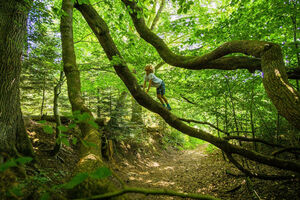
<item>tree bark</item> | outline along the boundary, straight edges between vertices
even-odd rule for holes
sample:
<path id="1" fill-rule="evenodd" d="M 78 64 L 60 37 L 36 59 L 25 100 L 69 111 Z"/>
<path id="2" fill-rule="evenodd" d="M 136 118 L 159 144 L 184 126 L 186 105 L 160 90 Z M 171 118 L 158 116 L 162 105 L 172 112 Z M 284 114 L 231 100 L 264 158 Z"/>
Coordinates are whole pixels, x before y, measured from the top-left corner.
<path id="1" fill-rule="evenodd" d="M 109 33 L 109 30 L 104 20 L 98 15 L 96 11 L 91 5 L 83 4 L 80 5 L 76 4 L 76 8 L 81 12 L 102 46 L 108 58 L 111 60 L 117 56 L 122 61 L 114 65 L 114 68 L 117 73 L 138 103 L 150 110 L 160 115 L 170 125 L 176 129 L 186 134 L 209 142 L 219 148 L 230 154 L 238 154 L 252 160 L 265 164 L 279 168 L 293 171 L 300 172 L 300 164 L 296 162 L 287 160 L 280 159 L 265 155 L 233 145 L 222 139 L 214 136 L 207 132 L 202 130 L 193 128 L 186 125 L 174 115 L 166 109 L 159 103 L 155 101 L 142 90 L 139 86 L 136 79 L 130 71 L 121 56 Z M 261 49 L 261 46 L 259 45 L 251 51 L 248 45 L 249 51 L 260 53 Z M 238 43 L 234 45 L 237 49 L 242 47 Z M 250 46 L 255 47 L 257 42 L 251 43 L 250 41 Z M 263 42 L 258 42 L 260 44 L 266 44 Z M 277 48 L 275 44 L 275 48 Z"/>
<path id="2" fill-rule="evenodd" d="M 117 127 L 118 125 L 118 118 L 120 118 L 122 117 L 122 113 L 125 106 L 126 96 L 127 98 L 128 92 L 124 91 L 120 94 L 120 95 L 117 101 L 115 109 L 113 110 L 110 117 L 111 117 L 108 123 L 108 126 L 114 128 L 112 127 Z"/>
<path id="3" fill-rule="evenodd" d="M 62 131 L 58 128 L 61 126 L 62 126 L 61 118 L 59 114 L 58 102 L 59 96 L 61 92 L 61 88 L 63 84 L 63 80 L 64 76 L 63 70 L 61 70 L 60 75 L 58 82 L 54 88 L 54 92 L 53 107 L 53 115 L 55 120 L 56 126 L 56 130 L 55 134 L 56 142 L 54 148 L 51 152 L 52 157 L 53 156 L 57 156 L 61 148 L 62 144 L 62 142 L 60 138 L 61 132 Z"/>
<path id="4" fill-rule="evenodd" d="M 0 2 L 0 152 L 5 152 L 14 157 L 20 153 L 24 155 L 33 156 L 33 148 L 26 132 L 20 106 L 20 96 L 19 85 L 22 61 L 21 62 L 23 46 L 25 40 L 26 28 L 28 13 L 31 7 L 31 1 L 25 1 L 8 0 Z"/>
<path id="5" fill-rule="evenodd" d="M 155 16 L 155 18 L 154 18 L 152 23 L 151 26 L 150 30 L 154 30 L 158 22 L 162 11 L 165 5 L 165 0 L 161 0 L 161 3 L 159 8 Z"/>
<path id="6" fill-rule="evenodd" d="M 88 121 L 95 121 L 89 109 L 85 105 L 81 93 L 80 74 L 76 62 L 76 58 L 74 49 L 73 32 L 73 5 L 72 0 L 62 0 L 62 8 L 66 15 L 63 15 L 61 19 L 61 27 L 62 51 L 64 71 L 67 79 L 68 93 L 69 99 L 72 107 L 73 115 L 75 111 L 79 111 L 82 114 L 87 112 L 90 118 L 79 123 L 79 127 L 81 131 L 82 136 L 81 140 L 83 140 L 85 145 L 80 145 L 80 159 L 74 171 L 74 176 L 78 173 L 85 172 L 89 173 L 104 165 L 102 160 L 101 149 L 101 133 L 93 126 Z M 70 198 L 79 198 L 84 197 L 84 198 L 98 194 L 114 191 L 114 187 L 108 179 L 89 179 L 73 188 L 69 193 Z M 86 145 L 87 144 L 94 144 L 92 145 Z"/>

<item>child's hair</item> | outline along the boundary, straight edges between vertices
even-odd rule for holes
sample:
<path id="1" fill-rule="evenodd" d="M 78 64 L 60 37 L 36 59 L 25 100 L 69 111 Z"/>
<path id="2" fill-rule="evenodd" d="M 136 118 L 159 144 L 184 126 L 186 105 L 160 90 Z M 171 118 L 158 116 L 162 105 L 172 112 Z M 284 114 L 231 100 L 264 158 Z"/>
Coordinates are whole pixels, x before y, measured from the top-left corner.
<path id="1" fill-rule="evenodd" d="M 146 71 L 150 71 L 148 72 L 153 73 L 154 72 L 153 67 L 152 65 L 146 65 L 145 70 Z"/>

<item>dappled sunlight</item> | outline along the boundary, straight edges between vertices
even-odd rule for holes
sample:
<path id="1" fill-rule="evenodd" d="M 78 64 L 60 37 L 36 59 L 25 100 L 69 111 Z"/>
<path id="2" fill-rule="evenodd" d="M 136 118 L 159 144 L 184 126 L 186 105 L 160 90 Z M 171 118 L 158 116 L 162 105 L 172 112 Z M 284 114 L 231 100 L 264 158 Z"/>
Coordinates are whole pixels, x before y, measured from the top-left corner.
<path id="1" fill-rule="evenodd" d="M 153 183 L 154 186 L 161 186 L 165 187 L 173 185 L 175 185 L 175 182 L 161 181 L 160 181 L 156 183 Z"/>
<path id="2" fill-rule="evenodd" d="M 279 76 L 279 78 L 282 83 L 293 95 L 297 102 L 298 100 L 299 102 L 299 97 L 295 89 L 285 81 L 283 79 L 279 70 L 277 69 L 275 69 L 275 74 L 278 78 Z"/>
<path id="3" fill-rule="evenodd" d="M 148 165 L 148 166 L 153 167 L 159 167 L 161 165 L 159 163 L 155 162 L 150 162 Z"/>
<path id="4" fill-rule="evenodd" d="M 174 171 L 174 167 L 168 166 L 166 167 L 165 167 L 162 169 L 170 171 Z"/>

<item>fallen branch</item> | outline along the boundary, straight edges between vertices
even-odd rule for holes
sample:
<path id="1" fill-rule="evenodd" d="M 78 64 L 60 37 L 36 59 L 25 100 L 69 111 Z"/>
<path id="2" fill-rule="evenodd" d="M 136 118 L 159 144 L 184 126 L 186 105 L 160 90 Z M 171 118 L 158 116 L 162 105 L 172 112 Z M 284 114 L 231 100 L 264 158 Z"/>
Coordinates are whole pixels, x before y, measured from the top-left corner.
<path id="1" fill-rule="evenodd" d="M 274 144 L 261 139 L 254 138 L 250 138 L 239 136 L 225 136 L 227 137 L 223 137 L 223 139 L 228 140 L 235 139 L 240 141 L 251 142 L 259 142 L 273 147 L 277 147 L 284 148 L 284 146 L 278 144 Z"/>
<path id="2" fill-rule="evenodd" d="M 277 156 L 277 155 L 282 153 L 287 152 L 295 154 L 300 154 L 300 148 L 298 147 L 287 147 L 289 148 L 284 148 L 276 151 L 271 154 L 273 156 Z"/>
<path id="3" fill-rule="evenodd" d="M 179 95 L 186 101 L 191 104 L 196 105 L 198 104 L 194 102 L 192 102 L 192 101 L 185 97 L 181 94 Z"/>
<path id="4" fill-rule="evenodd" d="M 262 200 L 258 194 L 254 189 L 253 184 L 250 178 L 248 177 L 246 177 L 247 186 L 248 190 L 249 190 L 253 193 L 254 197 L 255 195 L 258 200 Z"/>
<path id="5" fill-rule="evenodd" d="M 238 190 L 243 186 L 241 185 L 243 185 L 247 182 L 244 180 L 243 179 L 242 183 L 241 183 L 237 186 L 227 191 L 225 191 L 225 193 L 229 193 L 234 192 Z"/>
<path id="6" fill-rule="evenodd" d="M 208 125 L 217 130 L 224 133 L 229 137 L 229 133 L 221 129 L 220 129 L 214 125 L 208 122 L 204 122 L 195 120 L 186 119 L 182 118 L 178 118 L 179 120 L 184 121 L 189 123 L 193 122 L 191 123 L 203 124 Z"/>
<path id="7" fill-rule="evenodd" d="M 245 176 L 250 177 L 262 179 L 267 180 L 280 180 L 293 179 L 297 176 L 293 175 L 285 175 L 281 176 L 277 175 L 269 175 L 263 174 L 253 173 L 250 171 L 246 169 L 238 162 L 233 158 L 232 154 L 226 154 L 230 162 L 236 166 L 239 170 L 245 174 Z"/>
<path id="8" fill-rule="evenodd" d="M 189 193 L 182 193 L 169 190 L 161 190 L 157 189 L 157 190 L 141 188 L 128 187 L 124 187 L 124 189 L 113 192 L 103 194 L 81 199 L 73 199 L 76 200 L 82 200 L 101 199 L 107 199 L 113 197 L 119 196 L 128 193 L 138 193 L 148 195 L 160 195 L 175 196 L 184 198 L 188 198 L 206 200 L 218 200 L 218 198 L 213 197 L 206 195 L 197 194 Z"/>

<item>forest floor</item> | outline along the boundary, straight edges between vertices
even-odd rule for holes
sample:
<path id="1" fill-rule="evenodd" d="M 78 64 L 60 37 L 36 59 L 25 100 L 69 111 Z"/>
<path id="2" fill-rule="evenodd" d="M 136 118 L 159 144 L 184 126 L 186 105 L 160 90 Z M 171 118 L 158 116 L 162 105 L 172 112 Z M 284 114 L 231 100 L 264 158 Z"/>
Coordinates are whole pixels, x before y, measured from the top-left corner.
<path id="1" fill-rule="evenodd" d="M 215 150 L 212 152 L 207 150 L 208 144 L 206 143 L 192 150 L 178 150 L 169 147 L 165 150 L 159 151 L 148 151 L 144 150 L 136 151 L 131 155 L 123 156 L 118 160 L 118 167 L 112 167 L 129 186 L 135 186 L 156 189 L 165 189 L 189 193 L 194 193 L 210 195 L 221 199 L 244 200 L 258 199 L 273 200 L 295 200 L 300 199 L 300 185 L 299 181 L 267 181 L 256 179 L 252 179 L 247 181 L 245 177 L 241 177 L 237 178 L 227 174 L 226 170 L 236 174 L 240 174 L 234 166 L 228 162 L 224 161 L 221 151 Z M 133 200 L 143 199 L 148 200 L 156 199 L 165 200 L 178 200 L 184 198 L 165 196 L 155 196 L 151 195 L 147 196 L 139 194 L 131 194 L 127 196 Z M 274 173 L 281 173 L 275 170 Z M 125 147 L 125 152 L 129 151 Z"/>
<path id="2" fill-rule="evenodd" d="M 163 189 L 191 193 L 197 193 L 209 195 L 222 199 L 243 200 L 251 199 L 278 200 L 295 200 L 300 199 L 300 185 L 299 180 L 279 181 L 268 181 L 253 179 L 249 182 L 245 177 L 235 177 L 227 174 L 226 169 L 235 174 L 239 174 L 235 167 L 223 159 L 222 154 L 219 150 L 207 151 L 208 144 L 204 144 L 192 150 L 179 150 L 175 148 L 165 146 L 162 142 L 163 135 L 157 131 L 148 131 L 147 146 L 135 140 L 129 140 L 115 143 L 115 150 L 113 159 L 108 162 L 109 165 L 122 180 L 129 186 L 157 189 Z M 30 120 L 27 124 L 27 130 L 33 143 L 34 148 L 40 168 L 38 173 L 32 172 L 31 176 L 37 177 L 37 185 L 42 184 L 56 185 L 61 184 L 63 180 L 71 175 L 75 165 L 78 160 L 78 148 L 72 145 L 68 146 L 63 145 L 59 155 L 59 159 L 49 156 L 46 151 L 54 146 L 55 141 L 53 135 L 45 134 L 40 124 Z M 146 199 L 144 200 L 160 199 L 162 200 L 183 199 L 178 197 L 159 196 L 136 194 L 127 194 L 128 198 L 133 200 Z M 36 194 L 32 194 L 26 199 L 35 199 Z M 42 190 L 38 193 L 42 194 Z M 277 173 L 282 173 L 278 170 Z"/>

